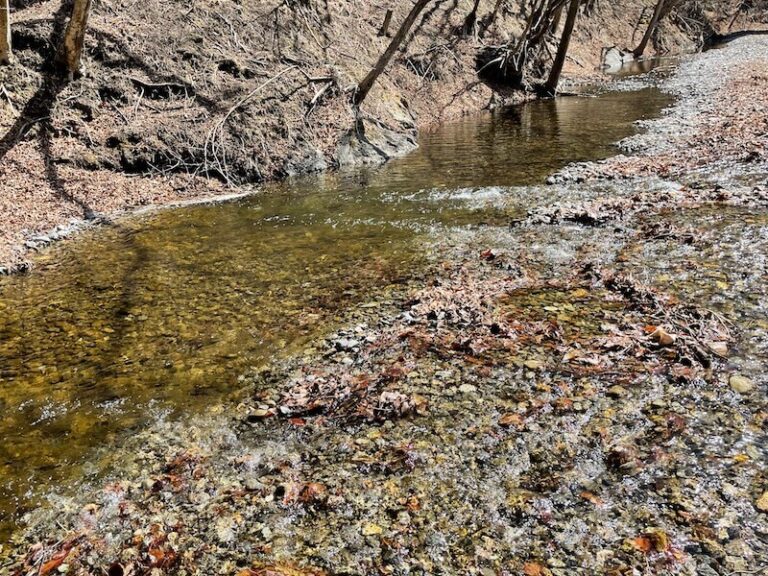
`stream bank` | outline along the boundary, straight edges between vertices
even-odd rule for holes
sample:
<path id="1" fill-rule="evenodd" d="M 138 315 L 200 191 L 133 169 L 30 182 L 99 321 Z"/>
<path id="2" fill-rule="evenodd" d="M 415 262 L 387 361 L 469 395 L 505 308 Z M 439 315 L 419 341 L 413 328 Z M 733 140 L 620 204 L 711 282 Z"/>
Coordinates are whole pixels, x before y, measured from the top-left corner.
<path id="1" fill-rule="evenodd" d="M 238 403 L 213 408 L 210 415 L 153 427 L 114 452 L 113 481 L 72 498 L 57 498 L 28 518 L 29 527 L 15 536 L 2 566 L 8 573 L 108 573 L 239 574 L 243 576 L 345 574 L 620 575 L 765 573 L 768 556 L 768 404 L 766 400 L 768 204 L 765 161 L 766 79 L 766 39 L 746 38 L 682 64 L 667 84 L 681 96 L 667 117 L 648 124 L 646 160 L 671 169 L 616 176 L 612 167 L 643 164 L 632 157 L 565 169 L 554 185 L 474 191 L 473 202 L 488 203 L 513 224 L 458 227 L 437 238 L 429 274 L 392 286 L 375 306 L 358 306 L 343 316 L 348 327 L 309 345 L 287 362 L 245 375 L 250 393 Z M 708 151 L 716 128 L 720 154 L 689 156 L 689 148 Z M 699 85 L 699 75 L 719 80 Z"/>
<path id="2" fill-rule="evenodd" d="M 224 183 L 262 183 L 291 175 L 380 162 L 414 149 L 416 134 L 466 115 L 526 99 L 529 95 L 479 82 L 476 61 L 479 50 L 507 42 L 522 30 L 524 16 L 494 0 L 437 2 L 419 20 L 403 51 L 379 80 L 362 113 L 366 136 L 358 139 L 348 91 L 368 72 L 390 39 L 377 33 L 388 7 L 394 9 L 393 22 L 403 21 L 410 2 L 364 3 L 348 0 L 329 2 L 250 2 L 247 7 L 233 0 L 190 6 L 155 0 L 114 0 L 94 5 L 89 25 L 85 74 L 49 99 L 50 79 L 44 64 L 51 55 L 52 16 L 59 5 L 53 1 L 28 3 L 12 13 L 14 64 L 0 68 L 0 79 L 5 91 L 0 101 L 0 128 L 4 136 L 0 151 L 0 222 L 0 271 L 26 269 L 33 252 L 89 223 L 113 221 L 116 216 L 146 205 L 163 205 L 232 192 Z M 565 71 L 566 77 L 577 82 L 599 77 L 601 47 L 635 42 L 642 17 L 654 4 L 653 0 L 620 0 L 593 4 L 580 21 Z M 697 48 L 698 32 L 683 22 L 668 22 L 656 37 L 657 53 L 679 53 Z M 480 33 L 461 34 L 465 17 L 476 6 Z M 723 17 L 714 10 L 703 19 Z"/>

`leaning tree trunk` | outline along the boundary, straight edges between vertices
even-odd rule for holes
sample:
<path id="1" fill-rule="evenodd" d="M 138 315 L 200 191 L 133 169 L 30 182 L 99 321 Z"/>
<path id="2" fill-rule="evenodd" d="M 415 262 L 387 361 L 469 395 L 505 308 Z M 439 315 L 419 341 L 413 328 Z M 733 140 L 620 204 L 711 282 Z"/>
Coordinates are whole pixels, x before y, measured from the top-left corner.
<path id="1" fill-rule="evenodd" d="M 91 4 L 91 0 L 74 0 L 71 16 L 58 52 L 58 62 L 66 71 L 71 76 L 77 74 L 80 69 L 89 12 Z"/>
<path id="2" fill-rule="evenodd" d="M 402 43 L 419 15 L 431 0 L 418 0 L 402 24 L 387 48 L 381 56 L 373 68 L 361 82 L 358 86 L 353 99 L 354 103 L 359 106 L 365 99 L 378 78 L 387 66 L 399 49 Z"/>
<path id="3" fill-rule="evenodd" d="M 633 56 L 637 58 L 641 57 L 645 51 L 648 44 L 660 20 L 664 6 L 666 0 L 658 0 L 648 27 L 640 43 L 633 52 Z"/>
<path id="4" fill-rule="evenodd" d="M 564 65 L 569 47 L 571 36 L 578 16 L 581 0 L 571 0 L 568 13 L 556 56 L 551 69 L 550 74 L 544 88 L 545 94 L 554 95 L 557 93 L 557 89 Z"/>
<path id="5" fill-rule="evenodd" d="M 561 21 L 563 10 L 565 4 L 561 4 L 555 11 L 552 19 L 552 23 L 550 27 L 551 33 L 555 35 L 559 27 Z"/>
<path id="6" fill-rule="evenodd" d="M 462 28 L 462 32 L 463 36 L 468 36 L 472 35 L 475 31 L 477 20 L 477 14 L 480 0 L 475 0 L 473 7 L 471 11 L 467 16 L 464 21 Z"/>
<path id="7" fill-rule="evenodd" d="M 9 0 L 0 0 L 0 64 L 7 64 L 10 62 L 12 53 L 11 46 L 10 19 L 10 11 Z"/>

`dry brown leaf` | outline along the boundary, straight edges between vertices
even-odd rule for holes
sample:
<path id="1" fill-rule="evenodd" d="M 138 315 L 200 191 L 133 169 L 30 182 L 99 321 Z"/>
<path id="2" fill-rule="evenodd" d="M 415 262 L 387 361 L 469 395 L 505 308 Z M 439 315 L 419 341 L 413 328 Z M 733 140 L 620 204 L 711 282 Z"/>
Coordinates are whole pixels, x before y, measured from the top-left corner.
<path id="1" fill-rule="evenodd" d="M 509 427 L 513 426 L 521 430 L 525 425 L 523 417 L 521 415 L 513 413 L 508 413 L 501 416 L 499 420 L 499 425 L 505 427 Z"/>

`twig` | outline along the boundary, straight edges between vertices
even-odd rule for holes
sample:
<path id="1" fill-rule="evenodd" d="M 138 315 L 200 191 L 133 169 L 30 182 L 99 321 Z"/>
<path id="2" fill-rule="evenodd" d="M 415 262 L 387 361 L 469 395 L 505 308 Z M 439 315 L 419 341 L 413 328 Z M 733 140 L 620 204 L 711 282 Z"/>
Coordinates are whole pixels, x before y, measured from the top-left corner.
<path id="1" fill-rule="evenodd" d="M 138 109 L 141 103 L 141 101 L 144 95 L 144 90 L 145 89 L 141 88 L 138 98 L 134 106 L 133 111 L 133 117 L 137 116 Z"/>

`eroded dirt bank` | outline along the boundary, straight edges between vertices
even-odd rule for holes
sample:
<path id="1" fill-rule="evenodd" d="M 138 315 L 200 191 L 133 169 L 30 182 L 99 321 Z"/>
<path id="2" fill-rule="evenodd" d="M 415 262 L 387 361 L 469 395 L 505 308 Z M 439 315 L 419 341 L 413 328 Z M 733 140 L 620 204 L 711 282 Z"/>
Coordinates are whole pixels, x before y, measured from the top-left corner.
<path id="1" fill-rule="evenodd" d="M 350 104 L 350 93 L 390 40 L 377 34 L 390 3 L 343 0 L 331 2 L 218 2 L 214 4 L 119 0 L 95 3 L 88 40 L 85 76 L 69 84 L 58 83 L 44 64 L 51 56 L 53 21 L 61 14 L 57 0 L 12 5 L 14 64 L 1 68 L 0 149 L 0 271 L 26 265 L 26 254 L 86 223 L 106 219 L 135 207 L 228 193 L 225 183 L 255 182 L 353 164 L 380 162 L 414 148 L 417 127 L 427 127 L 473 112 L 528 97 L 492 87 L 478 80 L 476 58 L 484 48 L 505 43 L 522 29 L 522 16 L 499 1 L 482 0 L 477 4 L 478 34 L 461 34 L 474 1 L 436 2 L 421 18 L 404 48 L 365 104 L 360 125 Z M 572 79 L 595 77 L 602 46 L 634 44 L 652 0 L 595 3 L 581 18 L 565 74 Z M 665 24 L 655 43 L 657 50 L 678 52 L 695 49 L 701 30 L 678 18 Z M 395 2 L 393 23 L 401 22 L 410 6 L 409 2 Z M 702 14 L 699 20 L 716 22 L 718 11 Z"/>
<path id="2" fill-rule="evenodd" d="M 57 498 L 29 518 L 29 527 L 6 548 L 2 569 L 7 573 L 160 574 L 318 575 L 323 574 L 478 574 L 487 575 L 656 574 L 719 575 L 768 573 L 768 403 L 766 399 L 768 206 L 765 121 L 768 113 L 767 39 L 747 38 L 684 63 L 667 85 L 681 96 L 669 115 L 648 125 L 648 133 L 625 143 L 642 142 L 651 171 L 633 156 L 564 170 L 549 187 L 511 188 L 489 199 L 508 209 L 512 227 L 462 227 L 436 242 L 434 266 L 424 279 L 380 294 L 380 306 L 351 310 L 347 329 L 313 345 L 287 364 L 245 377 L 252 390 L 240 405 L 214 408 L 210 417 L 152 428 L 113 453 L 112 482 L 69 499 Z"/>

